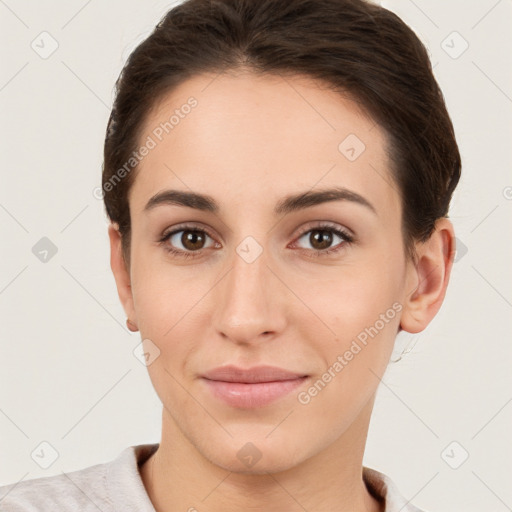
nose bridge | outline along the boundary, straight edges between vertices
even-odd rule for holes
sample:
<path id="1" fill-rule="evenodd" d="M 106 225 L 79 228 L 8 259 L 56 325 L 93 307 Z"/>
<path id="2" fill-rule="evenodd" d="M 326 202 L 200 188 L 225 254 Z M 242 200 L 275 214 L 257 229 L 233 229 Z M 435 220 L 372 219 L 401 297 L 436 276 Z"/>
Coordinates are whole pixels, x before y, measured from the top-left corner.
<path id="1" fill-rule="evenodd" d="M 274 333 L 281 329 L 284 320 L 283 311 L 279 306 L 276 278 L 267 266 L 269 259 L 265 250 L 253 237 L 246 237 L 234 250 L 229 262 L 229 270 L 217 288 L 215 300 L 215 328 L 221 333 L 236 342 L 251 342 L 259 338 L 262 333 Z"/>

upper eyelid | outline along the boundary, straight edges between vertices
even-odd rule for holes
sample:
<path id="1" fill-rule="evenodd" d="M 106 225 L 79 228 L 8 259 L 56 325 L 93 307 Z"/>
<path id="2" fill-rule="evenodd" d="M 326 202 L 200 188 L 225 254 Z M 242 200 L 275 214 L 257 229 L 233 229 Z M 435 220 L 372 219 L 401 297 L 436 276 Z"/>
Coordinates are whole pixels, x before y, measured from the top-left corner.
<path id="1" fill-rule="evenodd" d="M 296 240 L 305 234 L 315 229 L 330 229 L 344 233 L 351 239 L 355 239 L 354 233 L 349 229 L 344 226 L 335 223 L 331 221 L 327 221 L 315 220 L 316 221 L 311 221 L 296 235 L 294 240 Z M 175 234 L 181 231 L 201 231 L 205 233 L 213 240 L 215 240 L 215 238 L 205 226 L 186 223 L 182 225 L 179 224 L 169 230 L 164 231 L 162 238 L 166 239 Z M 309 223 L 317 223 L 312 225 Z"/>
<path id="2" fill-rule="evenodd" d="M 210 238 L 214 239 L 214 238 L 208 229 L 202 226 L 190 225 L 184 224 L 186 225 L 179 225 L 168 230 L 165 230 L 163 234 L 162 233 L 162 238 L 166 238 L 181 231 L 201 231 L 207 234 Z"/>
<path id="3" fill-rule="evenodd" d="M 299 233 L 299 237 L 308 232 L 315 229 L 330 229 L 343 232 L 352 237 L 355 236 L 351 230 L 342 225 L 335 223 L 331 221 L 310 221 L 318 224 L 312 225 L 308 224 L 305 228 L 301 229 Z"/>

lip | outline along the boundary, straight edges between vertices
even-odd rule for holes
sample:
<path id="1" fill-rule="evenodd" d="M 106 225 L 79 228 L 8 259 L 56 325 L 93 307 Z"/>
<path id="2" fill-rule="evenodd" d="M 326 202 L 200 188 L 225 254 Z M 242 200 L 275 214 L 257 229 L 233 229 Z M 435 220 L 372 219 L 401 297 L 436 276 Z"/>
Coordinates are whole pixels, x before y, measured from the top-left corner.
<path id="1" fill-rule="evenodd" d="M 203 374 L 202 377 L 210 380 L 217 381 L 244 383 L 258 383 L 291 380 L 306 376 L 306 374 L 289 371 L 278 367 L 273 366 L 261 365 L 246 369 L 240 368 L 233 365 L 228 365 L 216 368 Z"/>
<path id="2" fill-rule="evenodd" d="M 307 375 L 272 366 L 261 366 L 245 369 L 229 365 L 216 368 L 202 375 L 202 379 L 215 397 L 220 399 L 232 407 L 243 408 L 250 408 L 263 407 L 288 394 L 302 384 L 309 377 Z"/>

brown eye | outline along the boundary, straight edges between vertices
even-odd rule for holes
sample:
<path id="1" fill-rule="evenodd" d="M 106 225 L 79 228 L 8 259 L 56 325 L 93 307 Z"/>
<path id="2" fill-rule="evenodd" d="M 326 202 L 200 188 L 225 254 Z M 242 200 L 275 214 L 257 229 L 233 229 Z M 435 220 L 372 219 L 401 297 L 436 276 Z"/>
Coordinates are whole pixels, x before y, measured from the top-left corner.
<path id="1" fill-rule="evenodd" d="M 320 225 L 306 231 L 299 236 L 298 241 L 305 239 L 311 248 L 301 247 L 300 243 L 298 244 L 300 248 L 305 249 L 314 256 L 324 256 L 336 252 L 346 245 L 352 243 L 354 240 L 353 236 L 349 234 L 342 229 L 328 225 Z M 336 237 L 340 240 L 336 244 Z"/>
<path id="2" fill-rule="evenodd" d="M 199 253 L 204 249 L 215 245 L 215 242 L 203 229 L 181 227 L 172 231 L 167 234 L 160 240 L 166 250 L 176 255 L 190 256 L 197 255 L 193 253 Z M 209 238 L 211 242 L 210 245 L 206 245 Z"/>
<path id="3" fill-rule="evenodd" d="M 201 232 L 197 231 L 185 231 L 184 229 L 182 236 L 180 237 L 180 241 L 185 249 L 195 251 L 193 250 L 198 250 L 202 249 L 205 242 L 205 234 Z"/>
<path id="4" fill-rule="evenodd" d="M 323 250 L 329 248 L 332 243 L 333 238 L 332 233 L 326 230 L 320 230 L 316 229 L 310 231 L 309 241 L 314 248 L 319 250 Z"/>

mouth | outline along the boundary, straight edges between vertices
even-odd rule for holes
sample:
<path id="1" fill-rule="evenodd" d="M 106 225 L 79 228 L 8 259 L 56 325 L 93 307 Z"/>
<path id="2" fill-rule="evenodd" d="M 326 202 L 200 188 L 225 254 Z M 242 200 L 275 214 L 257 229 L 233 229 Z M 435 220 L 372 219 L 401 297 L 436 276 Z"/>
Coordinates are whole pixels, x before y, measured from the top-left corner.
<path id="1" fill-rule="evenodd" d="M 281 368 L 269 366 L 259 366 L 248 369 L 244 369 L 233 366 L 223 366 L 206 373 L 200 377 L 214 397 L 233 407 L 248 409 L 262 407 L 282 398 L 304 383 L 310 375 L 289 371 Z"/>

